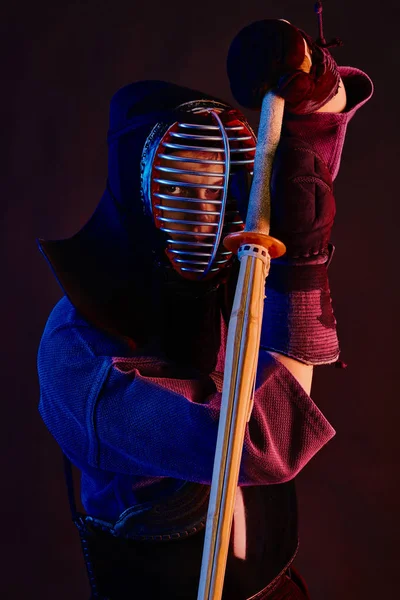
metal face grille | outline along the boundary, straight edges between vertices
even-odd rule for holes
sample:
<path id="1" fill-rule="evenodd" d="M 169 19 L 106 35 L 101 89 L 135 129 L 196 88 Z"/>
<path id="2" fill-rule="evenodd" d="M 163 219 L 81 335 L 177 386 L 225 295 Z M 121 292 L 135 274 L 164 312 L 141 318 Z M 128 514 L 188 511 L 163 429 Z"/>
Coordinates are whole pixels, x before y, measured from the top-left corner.
<path id="1" fill-rule="evenodd" d="M 166 254 L 174 268 L 186 279 L 201 280 L 212 277 L 227 265 L 232 257 L 232 253 L 225 249 L 222 242 L 227 233 L 241 230 L 245 227 L 232 192 L 232 179 L 241 172 L 252 173 L 256 142 L 255 135 L 240 113 L 234 110 L 224 111 L 219 108 L 199 107 L 197 102 L 195 109 L 189 112 L 186 122 L 176 122 L 153 141 L 152 163 L 147 172 L 147 183 L 144 187 L 155 226 L 166 234 Z"/>

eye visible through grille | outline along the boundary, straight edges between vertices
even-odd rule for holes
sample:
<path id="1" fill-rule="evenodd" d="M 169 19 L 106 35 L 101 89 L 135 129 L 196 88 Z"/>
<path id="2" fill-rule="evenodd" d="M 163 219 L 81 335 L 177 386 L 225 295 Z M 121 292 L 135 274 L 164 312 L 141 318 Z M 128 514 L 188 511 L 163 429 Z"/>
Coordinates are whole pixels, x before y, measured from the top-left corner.
<path id="1" fill-rule="evenodd" d="M 227 234 L 244 229 L 244 222 L 239 213 L 237 199 L 231 185 L 233 178 L 237 172 L 253 173 L 256 138 L 250 127 L 232 111 L 222 112 L 206 108 L 192 116 L 189 112 L 187 121 L 174 123 L 164 134 L 156 150 L 151 173 L 151 192 L 152 212 L 156 227 L 166 234 L 166 253 L 173 266 L 180 274 L 189 279 L 198 280 L 213 276 L 230 262 L 232 254 L 224 248 L 222 241 Z"/>

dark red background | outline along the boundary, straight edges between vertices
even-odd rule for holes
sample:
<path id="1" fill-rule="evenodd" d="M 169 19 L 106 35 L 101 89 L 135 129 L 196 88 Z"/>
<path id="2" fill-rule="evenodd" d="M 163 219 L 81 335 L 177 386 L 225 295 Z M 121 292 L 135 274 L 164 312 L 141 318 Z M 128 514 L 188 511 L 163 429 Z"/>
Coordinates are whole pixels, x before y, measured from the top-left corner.
<path id="1" fill-rule="evenodd" d="M 77 533 L 70 522 L 59 449 L 39 418 L 36 351 L 47 316 L 61 292 L 35 245 L 35 237 L 56 238 L 70 236 L 86 222 L 101 196 L 106 176 L 108 109 L 110 96 L 121 86 L 138 79 L 158 78 L 197 88 L 232 101 L 225 71 L 225 59 L 230 40 L 241 27 L 260 18 L 283 17 L 314 34 L 316 27 L 312 1 L 289 0 L 280 2 L 264 0 L 142 3 L 117 0 L 113 2 L 18 2 L 2 8 L 0 38 L 4 45 L 1 100 L 2 234 L 2 383 L 1 451 L 3 478 L 1 517 L 2 566 L 0 596 L 10 600 L 26 598 L 87 600 L 88 588 Z M 325 1 L 325 35 L 342 37 L 346 45 L 334 53 L 339 62 L 365 69 L 376 83 L 375 95 L 350 124 L 341 171 L 336 182 L 338 213 L 333 236 L 337 249 L 330 271 L 335 311 L 338 320 L 343 360 L 350 364 L 346 371 L 324 366 L 316 369 L 312 396 L 336 428 L 338 434 L 298 477 L 302 545 L 296 562 L 308 580 L 313 600 L 396 598 L 398 564 L 399 410 L 397 340 L 399 336 L 398 320 L 399 160 L 399 120 L 395 92 L 399 72 L 398 3 L 387 1 L 370 6 L 363 0 Z"/>

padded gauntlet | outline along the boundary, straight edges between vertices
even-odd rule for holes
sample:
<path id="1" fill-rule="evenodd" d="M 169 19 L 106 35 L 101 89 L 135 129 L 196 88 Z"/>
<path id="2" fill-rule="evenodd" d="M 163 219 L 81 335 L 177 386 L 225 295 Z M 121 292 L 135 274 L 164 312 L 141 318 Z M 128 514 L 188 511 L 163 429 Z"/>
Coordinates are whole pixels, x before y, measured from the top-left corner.
<path id="1" fill-rule="evenodd" d="M 285 243 L 287 250 L 283 258 L 272 260 L 266 287 L 266 296 L 261 337 L 261 347 L 292 357 L 303 363 L 315 365 L 335 362 L 340 354 L 336 330 L 336 322 L 332 309 L 327 270 L 333 250 L 329 240 L 335 214 L 335 204 L 330 173 L 324 163 L 305 141 L 282 137 L 275 158 L 271 186 L 272 191 L 271 214 L 271 235 Z"/>
<path id="2" fill-rule="evenodd" d="M 309 114 L 316 111 L 329 101 L 338 92 L 340 77 L 337 66 L 328 49 L 313 41 L 311 37 L 290 23 L 277 19 L 268 19 L 254 22 L 240 31 L 233 40 L 229 49 L 227 61 L 227 70 L 233 96 L 241 105 L 251 109 L 260 109 L 264 95 L 269 89 L 274 88 L 277 94 L 284 98 L 286 103 L 285 109 L 289 112 L 299 114 Z M 307 73 L 303 66 L 305 55 L 305 42 L 307 43 L 312 59 L 311 69 Z"/>

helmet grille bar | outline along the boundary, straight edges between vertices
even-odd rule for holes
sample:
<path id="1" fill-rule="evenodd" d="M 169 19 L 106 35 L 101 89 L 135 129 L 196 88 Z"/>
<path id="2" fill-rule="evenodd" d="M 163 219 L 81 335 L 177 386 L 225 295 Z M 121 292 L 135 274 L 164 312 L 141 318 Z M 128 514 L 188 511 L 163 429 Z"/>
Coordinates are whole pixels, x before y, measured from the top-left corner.
<path id="1" fill-rule="evenodd" d="M 199 176 L 216 177 L 221 178 L 226 176 L 222 173 L 203 171 L 196 171 L 184 169 L 177 169 L 170 167 L 156 166 L 155 169 L 165 172 L 172 173 L 185 174 Z"/>
<path id="2" fill-rule="evenodd" d="M 211 270 L 212 263 L 216 256 L 221 239 L 224 222 L 225 211 L 228 194 L 228 190 L 230 169 L 230 146 L 227 133 L 217 112 L 213 111 L 210 111 L 211 116 L 216 120 L 221 132 L 223 138 L 224 152 L 226 164 L 225 165 L 225 174 L 221 209 L 214 249 L 204 273 L 205 276 Z"/>
<path id="3" fill-rule="evenodd" d="M 214 147 L 190 146 L 178 144 L 174 144 L 167 142 L 162 142 L 163 146 L 173 149 L 181 150 L 194 151 L 194 152 L 198 151 L 205 152 L 203 151 L 223 153 L 225 148 Z M 256 147 L 240 148 L 232 148 L 231 152 L 244 152 L 255 151 Z"/>
<path id="4" fill-rule="evenodd" d="M 173 245 L 177 245 L 182 246 L 187 245 L 192 247 L 195 246 L 208 247 L 212 247 L 215 245 L 212 243 L 203 242 L 186 241 L 170 239 L 167 239 L 167 243 Z M 176 252 L 175 250 L 171 250 L 171 252 Z M 166 231 L 165 228 L 164 231 Z"/>
<path id="5" fill-rule="evenodd" d="M 163 227 L 159 228 L 166 233 L 171 233 L 175 234 L 193 236 L 200 237 L 198 236 L 205 237 L 216 237 L 217 233 L 205 233 L 201 232 L 185 231 L 180 231 L 176 229 L 172 229 L 162 228 Z M 196 226 L 200 223 L 196 222 Z"/>
<path id="6" fill-rule="evenodd" d="M 193 264 L 198 265 L 203 265 L 207 267 L 208 265 L 208 261 L 204 261 L 188 260 L 184 260 L 176 258 L 175 261 L 177 263 Z"/>
<path id="7" fill-rule="evenodd" d="M 206 164 L 219 164 L 224 165 L 226 161 L 222 160 L 199 159 L 198 159 L 190 157 L 179 157 L 179 160 L 175 155 L 171 155 L 160 153 L 156 156 L 165 160 L 177 161 L 182 162 L 186 162 Z M 252 163 L 255 160 L 251 160 Z"/>
<path id="8" fill-rule="evenodd" d="M 163 185 L 181 187 L 198 188 L 202 189 L 204 188 L 217 190 L 224 189 L 224 185 L 211 185 L 207 184 L 206 186 L 200 183 L 193 183 L 184 181 L 170 180 L 161 179 L 155 178 L 154 181 Z"/>
<path id="9" fill-rule="evenodd" d="M 224 139 L 219 136 L 208 136 L 191 134 L 183 133 L 176 133 L 172 132 L 171 135 L 173 137 L 191 140 L 198 140 L 217 141 L 221 141 Z M 228 137 L 228 141 L 245 141 L 253 139 L 251 136 L 242 136 L 240 137 Z"/>
<path id="10" fill-rule="evenodd" d="M 208 147 L 188 145 L 176 144 L 171 143 L 167 142 L 163 142 L 162 145 L 168 148 L 176 150 L 183 150 L 197 152 L 197 151 L 202 152 L 206 151 L 207 152 L 219 153 L 223 153 L 225 149 L 218 147 Z"/>
<path id="11" fill-rule="evenodd" d="M 170 195 L 166 194 L 155 193 L 154 196 L 162 199 L 169 200 L 184 202 L 199 203 L 204 204 L 204 200 L 199 199 L 185 196 Z M 218 205 L 222 204 L 222 200 L 207 200 L 207 204 L 213 204 Z"/>
<path id="12" fill-rule="evenodd" d="M 155 207 L 163 211 L 170 212 L 188 213 L 195 214 L 203 215 L 204 217 L 204 210 L 188 209 L 184 208 L 168 207 L 160 205 L 156 205 Z M 208 211 L 207 214 L 210 215 L 219 215 L 219 211 Z"/>
<path id="13" fill-rule="evenodd" d="M 215 125 L 195 124 L 183 123 L 179 123 L 178 126 L 180 128 L 198 129 L 203 130 L 209 130 L 218 131 L 220 130 L 219 126 Z M 225 127 L 226 132 L 227 131 L 239 131 L 245 129 L 243 125 L 238 125 L 240 126 L 229 126 Z"/>
<path id="14" fill-rule="evenodd" d="M 157 228 L 166 235 L 166 254 L 176 270 L 190 279 L 200 280 L 221 270 L 231 261 L 233 254 L 222 246 L 222 239 L 228 233 L 244 229 L 244 223 L 238 211 L 235 196 L 228 197 L 230 186 L 237 185 L 231 176 L 239 170 L 249 173 L 253 169 L 256 139 L 251 129 L 234 110 L 225 112 L 224 108 L 200 107 L 196 105 L 191 111 L 200 122 L 193 123 L 188 115 L 188 122 L 176 122 L 164 129 L 160 126 L 158 137 L 155 129 L 154 150 L 148 186 L 151 202 L 151 212 Z"/>
<path id="15" fill-rule="evenodd" d="M 210 253 L 194 251 L 190 251 L 190 256 L 209 256 L 212 254 Z M 189 254 L 189 252 L 181 250 L 177 250 L 171 249 L 170 252 L 176 254 L 182 255 L 186 255 Z M 224 252 L 220 252 L 217 254 L 224 255 L 229 255 L 233 254 L 229 251 L 222 251 Z"/>
<path id="16" fill-rule="evenodd" d="M 200 220 L 196 221 L 192 221 L 184 219 L 169 219 L 171 218 L 157 216 L 156 219 L 163 222 L 169 223 L 173 223 L 185 225 L 192 225 L 197 226 L 204 225 L 204 222 Z M 206 225 L 208 226 L 215 227 L 219 227 L 219 223 L 215 223 L 207 222 Z M 179 230 L 176 230 L 177 233 L 180 233 Z M 177 209 L 175 209 L 175 212 L 177 212 Z M 183 233 L 187 233 L 184 230 Z"/>

